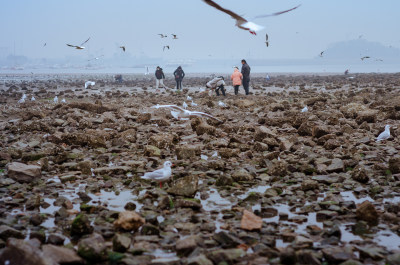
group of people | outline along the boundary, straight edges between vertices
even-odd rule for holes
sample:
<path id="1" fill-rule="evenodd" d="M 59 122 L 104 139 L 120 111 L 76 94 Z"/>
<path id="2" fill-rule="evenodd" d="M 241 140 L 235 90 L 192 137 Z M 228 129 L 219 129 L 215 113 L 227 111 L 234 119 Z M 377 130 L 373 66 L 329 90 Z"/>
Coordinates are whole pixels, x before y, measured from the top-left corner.
<path id="1" fill-rule="evenodd" d="M 234 71 L 231 76 L 232 83 L 234 87 L 234 91 L 235 95 L 238 95 L 240 86 L 243 85 L 244 90 L 246 95 L 250 94 L 249 93 L 250 73 L 251 69 L 249 65 L 247 64 L 246 60 L 243 59 L 241 60 L 242 66 L 240 73 L 238 67 L 234 67 Z M 207 88 L 215 90 L 217 96 L 219 96 L 221 91 L 223 96 L 226 96 L 225 89 L 225 82 L 223 76 L 218 76 L 207 82 L 206 86 Z M 180 66 L 173 72 L 176 83 L 176 87 L 178 90 L 182 89 L 182 81 L 185 76 L 185 74 L 181 66 Z M 156 89 L 158 89 L 160 85 L 164 88 L 166 88 L 163 82 L 165 76 L 161 67 L 157 66 L 155 73 L 156 79 Z"/>

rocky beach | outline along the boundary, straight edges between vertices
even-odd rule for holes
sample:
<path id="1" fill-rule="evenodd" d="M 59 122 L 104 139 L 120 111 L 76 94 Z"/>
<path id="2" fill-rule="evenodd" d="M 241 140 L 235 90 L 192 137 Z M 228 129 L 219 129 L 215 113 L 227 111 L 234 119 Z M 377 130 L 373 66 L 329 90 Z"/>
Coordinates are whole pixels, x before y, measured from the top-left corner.
<path id="1" fill-rule="evenodd" d="M 42 265 L 65 264 L 180 264 L 184 265 L 263 264 L 383 264 L 400 264 L 400 94 L 400 74 L 371 74 L 344 75 L 274 74 L 268 82 L 263 75 L 252 74 L 250 95 L 234 95 L 232 86 L 227 86 L 227 97 L 211 95 L 203 89 L 210 76 L 188 74 L 183 81 L 183 91 L 175 91 L 173 78 L 164 82 L 170 89 L 155 89 L 154 77 L 124 74 L 120 83 L 113 74 L 62 74 L 0 75 L 0 264 L 31 264 Z M 176 120 L 167 109 L 153 109 L 154 105 L 174 104 L 182 107 L 183 102 L 188 103 L 188 110 L 207 112 L 223 122 L 199 117 Z M 161 168 L 166 160 L 173 162 L 172 177 L 160 188 L 157 182 L 142 179 L 143 174 Z M 390 125 L 390 138 L 377 142 L 376 137 L 385 130 L 385 125 Z M 85 89 L 85 82 L 91 80 L 96 84 Z"/>

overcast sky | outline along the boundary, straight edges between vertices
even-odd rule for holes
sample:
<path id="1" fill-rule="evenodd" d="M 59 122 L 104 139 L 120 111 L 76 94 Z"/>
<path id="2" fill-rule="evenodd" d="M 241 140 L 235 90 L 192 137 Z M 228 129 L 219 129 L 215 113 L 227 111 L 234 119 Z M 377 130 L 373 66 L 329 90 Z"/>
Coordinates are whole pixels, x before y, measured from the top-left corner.
<path id="1" fill-rule="evenodd" d="M 16 54 L 36 58 L 63 58 L 67 56 L 81 56 L 85 57 L 105 55 L 107 57 L 123 54 L 120 45 L 126 46 L 128 53 L 133 56 L 143 55 L 168 59 L 178 58 L 195 59 L 212 57 L 217 58 L 245 58 L 250 57 L 278 59 L 291 58 L 311 58 L 316 56 L 334 42 L 356 39 L 361 35 L 366 40 L 379 42 L 387 46 L 400 47 L 400 33 L 398 35 L 400 0 L 273 0 L 215 0 L 222 6 L 248 18 L 263 14 L 267 14 L 291 8 L 299 4 L 302 6 L 291 12 L 275 17 L 271 17 L 253 20 L 266 28 L 254 36 L 248 32 L 235 27 L 235 21 L 227 15 L 209 6 L 200 0 L 52 0 L 0 0 L 0 7 L 0 58 L 14 52 L 14 42 Z M 77 45 L 90 37 L 85 50 L 77 50 L 66 46 L 66 42 Z M 266 32 L 269 36 L 270 46 L 266 47 L 264 42 Z M 172 40 L 170 33 L 177 33 L 179 40 Z M 157 33 L 168 34 L 168 38 L 161 39 Z M 163 52 L 163 45 L 169 45 L 171 49 Z"/>

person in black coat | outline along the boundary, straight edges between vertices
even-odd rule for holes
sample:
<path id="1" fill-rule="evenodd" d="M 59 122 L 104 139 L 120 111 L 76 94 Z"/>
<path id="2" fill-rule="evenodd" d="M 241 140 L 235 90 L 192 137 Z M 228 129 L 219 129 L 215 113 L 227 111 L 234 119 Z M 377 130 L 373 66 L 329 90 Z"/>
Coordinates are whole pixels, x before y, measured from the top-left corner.
<path id="1" fill-rule="evenodd" d="M 179 66 L 174 72 L 174 74 L 173 72 L 176 81 L 177 87 L 177 89 L 182 89 L 182 81 L 185 75 L 185 74 L 181 66 Z"/>
<path id="2" fill-rule="evenodd" d="M 244 91 L 245 89 L 245 94 L 248 95 L 249 93 L 250 74 L 250 70 L 251 70 L 250 66 L 247 64 L 246 60 L 243 59 L 241 60 L 242 64 L 241 72 L 243 76 L 243 80 L 242 80 Z"/>
<path id="3" fill-rule="evenodd" d="M 163 81 L 165 78 L 165 76 L 163 72 L 162 67 L 161 69 L 158 65 L 155 72 L 156 80 L 156 89 L 158 89 L 160 84 L 161 84 L 163 88 L 167 88 L 166 87 L 163 82 Z"/>

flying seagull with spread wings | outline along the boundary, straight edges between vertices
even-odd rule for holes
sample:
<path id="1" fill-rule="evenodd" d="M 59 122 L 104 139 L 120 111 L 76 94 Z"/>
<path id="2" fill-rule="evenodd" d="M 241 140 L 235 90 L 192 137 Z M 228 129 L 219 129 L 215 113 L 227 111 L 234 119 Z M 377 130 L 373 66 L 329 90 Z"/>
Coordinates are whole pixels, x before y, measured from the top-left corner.
<path id="1" fill-rule="evenodd" d="M 171 34 L 173 37 L 173 39 L 178 39 L 177 35 L 175 34 Z"/>
<path id="2" fill-rule="evenodd" d="M 223 121 L 220 120 L 209 114 L 202 112 L 194 111 L 190 111 L 182 108 L 176 105 L 156 105 L 151 107 L 152 108 L 157 108 L 155 109 L 163 108 L 167 108 L 171 110 L 171 114 L 177 119 L 194 117 L 194 116 L 210 118 L 222 123 Z"/>
<path id="3" fill-rule="evenodd" d="M 165 45 L 164 47 L 163 45 L 163 51 L 164 51 L 166 47 L 169 51 L 170 48 L 169 45 Z"/>
<path id="4" fill-rule="evenodd" d="M 165 34 L 157 34 L 160 35 L 161 38 L 166 38 L 167 36 L 167 34 L 163 35 Z"/>
<path id="5" fill-rule="evenodd" d="M 82 46 L 90 40 L 90 36 L 88 39 L 81 44 L 80 45 L 76 45 L 66 44 L 67 46 L 76 48 L 77 49 L 86 49 L 84 48 L 86 47 Z"/>
<path id="6" fill-rule="evenodd" d="M 265 41 L 267 48 L 269 45 L 268 34 L 266 34 L 266 43 Z"/>
<path id="7" fill-rule="evenodd" d="M 204 2 L 213 7 L 229 15 L 234 19 L 236 20 L 236 26 L 244 30 L 247 30 L 252 34 L 256 35 L 256 31 L 263 30 L 261 29 L 265 28 L 252 22 L 247 20 L 241 16 L 235 13 L 230 10 L 224 8 L 215 2 L 211 0 L 203 0 Z M 267 15 L 260 15 L 255 17 L 255 19 L 258 18 L 262 18 L 272 16 L 276 16 L 293 10 L 299 7 L 301 5 L 299 5 L 295 7 L 284 11 L 282 11 Z"/>
<path id="8" fill-rule="evenodd" d="M 124 46 L 120 46 L 119 49 L 120 47 L 123 51 L 124 53 L 126 51 L 126 47 Z"/>

